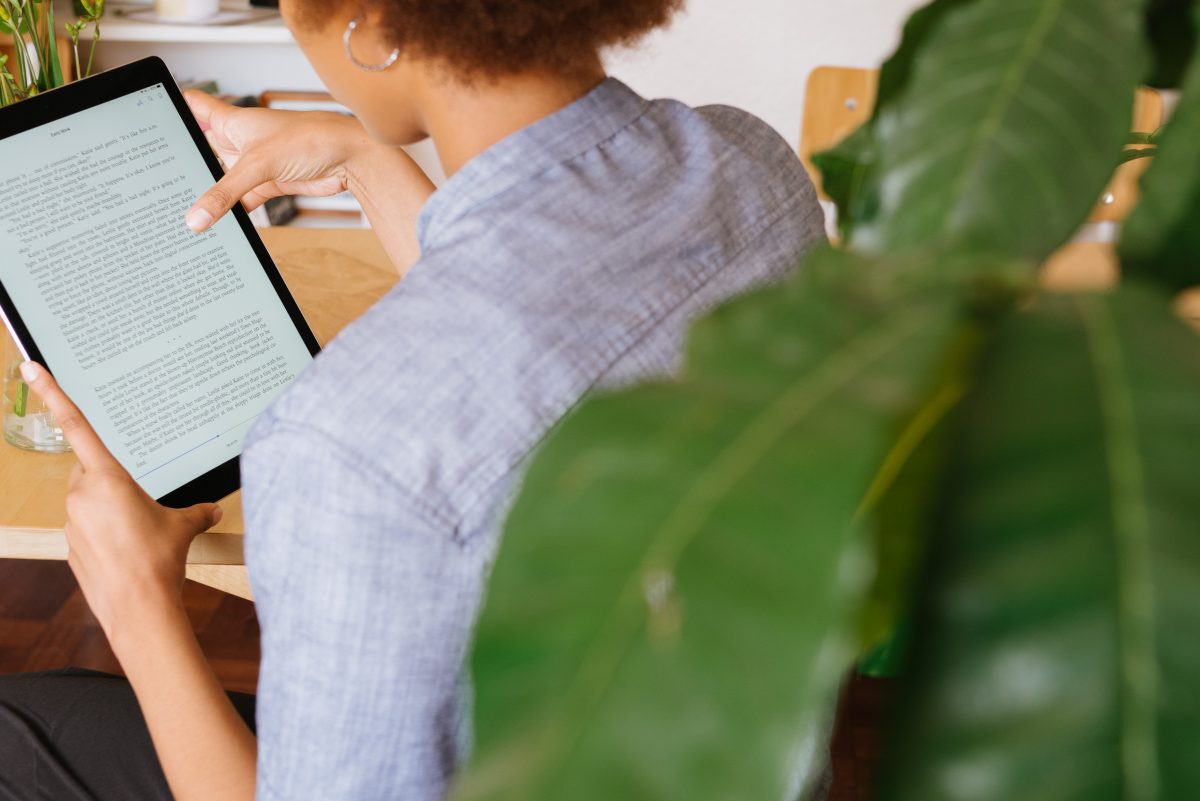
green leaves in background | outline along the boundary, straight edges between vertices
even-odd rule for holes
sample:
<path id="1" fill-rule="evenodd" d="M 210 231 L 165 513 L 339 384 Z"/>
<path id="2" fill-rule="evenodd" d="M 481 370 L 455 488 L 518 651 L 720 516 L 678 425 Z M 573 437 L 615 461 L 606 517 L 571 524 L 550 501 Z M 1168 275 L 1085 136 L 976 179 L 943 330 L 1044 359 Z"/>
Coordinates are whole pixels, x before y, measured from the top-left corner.
<path id="1" fill-rule="evenodd" d="M 954 290 L 905 285 L 857 257 L 824 250 L 784 287 L 760 292 L 722 308 L 695 328 L 686 377 L 590 401 L 559 430 L 538 454 L 511 517 L 478 632 L 474 657 L 478 721 L 475 759 L 455 792 L 460 801 L 483 799 L 783 798 L 796 770 L 801 743 L 854 655 L 854 603 L 869 577 L 869 562 L 855 519 L 896 429 L 922 402 L 946 344 L 960 324 Z"/>
<path id="2" fill-rule="evenodd" d="M 76 65 L 81 77 L 89 77 L 92 73 L 96 49 L 100 36 L 100 21 L 104 13 L 105 7 L 105 0 L 76 0 L 75 9 L 78 16 L 75 22 L 68 23 L 64 26 L 73 50 Z M 82 60 L 80 48 L 80 36 L 90 25 L 92 29 L 91 45 L 86 63 Z"/>
<path id="3" fill-rule="evenodd" d="M 1142 179 L 1142 199 L 1125 227 L 1119 247 L 1125 273 L 1159 282 L 1171 290 L 1180 290 L 1200 284 L 1200 145 L 1200 59 L 1190 69 L 1185 92 L 1168 127 L 1163 134 L 1154 162 Z"/>
<path id="4" fill-rule="evenodd" d="M 1196 48 L 1197 32 L 1193 21 L 1197 10 L 1195 0 L 1148 0 L 1146 29 L 1153 60 L 1152 67 L 1146 82 L 1149 86 L 1160 88 L 1176 88 L 1180 86 Z"/>
<path id="5" fill-rule="evenodd" d="M 18 80 L 20 90 L 32 94 L 62 85 L 64 81 L 56 45 L 53 3 L 48 0 L 0 0 L 0 32 L 10 34 L 19 69 Z M 26 43 L 32 43 L 36 57 L 30 55 L 25 48 Z"/>
<path id="6" fill-rule="evenodd" d="M 38 5 L 37 0 L 0 0 L 0 33 L 11 34 L 19 30 L 21 34 L 30 35 L 36 28 Z"/>
<path id="7" fill-rule="evenodd" d="M 1200 783 L 1200 640 L 1193 635 L 1200 627 L 1200 503 L 1195 466 L 1200 447 L 1200 365 L 1195 334 L 1171 316 L 1166 294 L 1128 287 L 1112 296 L 1044 297 L 1002 326 L 962 415 L 954 461 L 948 474 L 913 644 L 914 656 L 898 694 L 902 704 L 889 751 L 891 768 L 884 799 L 1002 801 L 1145 801 L 1193 798 Z"/>
<path id="8" fill-rule="evenodd" d="M 0 0 L 0 32 L 11 35 L 13 59 L 0 55 L 0 106 L 5 106 L 64 84 L 65 78 L 58 48 L 58 35 L 65 33 L 74 51 L 77 75 L 84 78 L 91 74 L 95 53 L 95 47 L 100 35 L 99 21 L 104 10 L 104 0 L 81 0 L 82 15 L 74 22 L 64 25 L 61 32 L 55 21 L 54 4 L 49 0 Z M 90 26 L 92 30 L 92 46 L 85 65 L 80 57 L 79 42 L 81 33 Z"/>
<path id="9" fill-rule="evenodd" d="M 55 33 L 52 35 L 41 37 L 43 51 L 41 56 L 43 67 L 41 75 L 39 88 L 46 90 L 60 86 L 65 83 L 58 51 L 57 36 L 57 30 L 54 19 L 54 3 L 49 1 L 46 5 L 46 29 Z"/>
<path id="10" fill-rule="evenodd" d="M 836 162 L 833 185 L 850 205 L 841 209 L 851 246 L 875 254 L 933 246 L 999 254 L 1039 262 L 1074 234 L 1087 217 L 1119 161 L 1128 133 L 1135 90 L 1145 71 L 1141 2 L 1137 0 L 942 0 L 924 11 L 882 79 L 880 109 L 870 125 L 868 140 L 856 134 L 847 148 L 817 162 Z M 847 165 L 859 162 L 859 176 L 847 179 Z"/>

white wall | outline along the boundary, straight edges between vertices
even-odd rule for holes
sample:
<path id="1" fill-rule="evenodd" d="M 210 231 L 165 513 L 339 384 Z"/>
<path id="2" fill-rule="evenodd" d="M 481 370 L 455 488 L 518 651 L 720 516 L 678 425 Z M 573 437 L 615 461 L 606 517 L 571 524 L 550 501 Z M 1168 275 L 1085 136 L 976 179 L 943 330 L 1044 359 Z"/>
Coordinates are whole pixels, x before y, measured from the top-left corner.
<path id="1" fill-rule="evenodd" d="M 765 119 L 791 142 L 798 143 L 805 81 L 809 72 L 818 65 L 875 66 L 894 49 L 904 18 L 926 0 L 688 0 L 687 11 L 667 30 L 653 35 L 637 51 L 616 53 L 609 61 L 613 73 L 647 96 L 673 96 L 691 104 L 724 103 L 742 107 Z M 318 89 L 317 80 L 295 47 L 284 45 L 205 45 L 102 42 L 99 54 L 101 66 L 109 66 L 153 53 L 163 56 L 179 78 L 218 78 L 223 90 L 234 93 L 256 93 L 264 89 Z"/>
<path id="2" fill-rule="evenodd" d="M 903 23 L 909 14 L 928 0 L 688 0 L 687 12 L 669 30 L 653 35 L 639 51 L 614 54 L 609 63 L 613 73 L 647 96 L 674 96 L 690 104 L 723 103 L 747 109 L 770 123 L 793 144 L 798 144 L 806 78 L 817 65 L 877 66 L 895 49 Z"/>

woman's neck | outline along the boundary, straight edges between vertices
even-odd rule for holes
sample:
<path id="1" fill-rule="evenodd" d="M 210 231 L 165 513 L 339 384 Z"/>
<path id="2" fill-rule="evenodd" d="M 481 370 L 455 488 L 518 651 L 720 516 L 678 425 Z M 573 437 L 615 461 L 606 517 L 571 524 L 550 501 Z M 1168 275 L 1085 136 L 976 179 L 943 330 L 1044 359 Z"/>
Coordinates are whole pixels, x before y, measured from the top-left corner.
<path id="1" fill-rule="evenodd" d="M 571 104 L 596 87 L 606 77 L 603 69 L 598 63 L 594 69 L 573 77 L 537 74 L 514 76 L 494 80 L 480 79 L 472 84 L 449 83 L 444 79 L 427 83 L 421 105 L 423 122 L 435 145 L 444 170 L 449 177 L 475 157 L 509 136 Z"/>

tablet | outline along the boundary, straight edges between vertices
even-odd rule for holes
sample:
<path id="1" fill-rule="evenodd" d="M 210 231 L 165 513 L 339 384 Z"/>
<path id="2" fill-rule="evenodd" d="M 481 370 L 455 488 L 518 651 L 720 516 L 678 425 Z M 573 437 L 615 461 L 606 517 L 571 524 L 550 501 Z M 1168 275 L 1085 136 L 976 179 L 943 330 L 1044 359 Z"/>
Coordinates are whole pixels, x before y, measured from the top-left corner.
<path id="1" fill-rule="evenodd" d="M 6 326 L 26 358 L 44 364 L 86 416 L 110 451 L 152 498 L 175 508 L 221 498 L 239 488 L 238 462 L 246 432 L 258 416 L 312 360 L 320 348 L 243 209 L 237 207 L 202 235 L 184 225 L 185 212 L 223 173 L 162 60 L 147 58 L 0 109 L 0 307 Z"/>

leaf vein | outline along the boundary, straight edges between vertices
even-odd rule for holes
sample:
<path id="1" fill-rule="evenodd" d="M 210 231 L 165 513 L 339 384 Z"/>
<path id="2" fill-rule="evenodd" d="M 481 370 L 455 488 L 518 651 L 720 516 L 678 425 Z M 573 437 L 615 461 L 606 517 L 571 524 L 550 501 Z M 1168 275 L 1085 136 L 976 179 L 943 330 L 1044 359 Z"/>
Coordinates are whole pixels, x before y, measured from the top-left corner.
<path id="1" fill-rule="evenodd" d="M 1139 801 L 1153 801 L 1161 795 L 1156 767 L 1158 750 L 1156 718 L 1158 683 L 1155 634 L 1152 556 L 1150 550 L 1151 529 L 1144 469 L 1138 444 L 1137 415 L 1130 390 L 1132 378 L 1128 373 L 1115 322 L 1104 299 L 1090 298 L 1077 301 L 1084 322 L 1097 385 L 1105 436 L 1104 445 L 1112 493 L 1112 507 L 1116 555 L 1117 604 L 1121 693 L 1120 747 L 1126 798 Z"/>
<path id="2" fill-rule="evenodd" d="M 561 755 L 564 765 L 577 746 L 582 725 L 571 725 L 571 717 L 579 721 L 593 714 L 625 655 L 634 643 L 641 615 L 629 612 L 640 604 L 642 578 L 652 571 L 673 570 L 683 551 L 731 487 L 776 443 L 783 432 L 796 425 L 833 394 L 929 324 L 923 309 L 912 307 L 855 335 L 814 371 L 805 371 L 786 388 L 774 403 L 745 426 L 741 432 L 692 483 L 680 503 L 651 536 L 642 562 L 627 582 L 601 628 L 601 632 L 586 653 L 556 715 L 543 730 L 540 760 L 547 762 Z"/>

